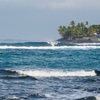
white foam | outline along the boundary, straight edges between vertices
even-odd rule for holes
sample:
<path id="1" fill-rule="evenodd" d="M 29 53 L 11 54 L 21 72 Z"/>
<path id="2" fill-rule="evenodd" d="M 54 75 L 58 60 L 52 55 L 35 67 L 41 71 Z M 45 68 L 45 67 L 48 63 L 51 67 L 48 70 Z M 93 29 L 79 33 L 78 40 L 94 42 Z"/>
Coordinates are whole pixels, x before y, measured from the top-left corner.
<path id="1" fill-rule="evenodd" d="M 48 41 L 47 43 L 51 45 L 52 46 L 54 46 L 58 44 L 60 42 L 54 41 Z"/>
<path id="2" fill-rule="evenodd" d="M 70 76 L 94 76 L 97 74 L 93 71 L 87 71 L 83 70 L 79 71 L 64 71 L 50 70 L 36 70 L 22 71 L 23 70 L 19 71 L 18 69 L 17 73 L 20 75 L 30 76 L 35 77 L 57 77 Z"/>
<path id="3" fill-rule="evenodd" d="M 96 100 L 100 100 L 100 96 L 98 96 L 97 95 Z"/>
<path id="4" fill-rule="evenodd" d="M 20 98 L 16 96 L 11 96 L 13 97 L 8 97 L 9 100 L 19 100 Z M 21 98 L 21 100 L 22 100 L 22 99 Z"/>
<path id="5" fill-rule="evenodd" d="M 100 47 L 100 43 L 76 43 L 76 45 L 83 46 L 95 46 L 99 45 Z"/>
<path id="6" fill-rule="evenodd" d="M 0 49 L 42 49 L 40 50 L 44 49 L 42 50 L 47 49 L 52 49 L 50 50 L 55 49 L 81 49 L 85 50 L 92 49 L 100 49 L 100 46 L 37 46 L 39 47 L 31 46 L 0 46 Z"/>

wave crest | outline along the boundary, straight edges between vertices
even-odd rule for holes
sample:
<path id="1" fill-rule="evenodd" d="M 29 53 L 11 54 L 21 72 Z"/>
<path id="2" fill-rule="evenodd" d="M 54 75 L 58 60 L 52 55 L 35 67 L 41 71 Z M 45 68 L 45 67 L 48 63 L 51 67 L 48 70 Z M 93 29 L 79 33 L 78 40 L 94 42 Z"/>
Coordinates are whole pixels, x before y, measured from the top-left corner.
<path id="1" fill-rule="evenodd" d="M 97 75 L 94 70 L 90 71 L 80 70 L 82 71 L 56 71 L 52 70 L 54 71 L 51 71 L 47 70 L 49 71 L 45 70 L 32 70 L 34 71 L 30 70 L 32 71 L 15 71 L 19 74 L 22 75 L 26 75 L 34 77 L 57 77 L 70 76 L 96 76 Z"/>
<path id="2" fill-rule="evenodd" d="M 50 50 L 55 49 L 81 49 L 85 50 L 92 49 L 100 49 L 100 46 L 38 46 L 40 47 L 34 46 L 0 46 L 0 49 L 42 49 L 40 50 L 44 49 L 42 50 L 47 49 L 52 49 Z"/>
<path id="3" fill-rule="evenodd" d="M 15 74 L 21 76 L 19 77 L 23 76 L 21 77 L 25 78 L 40 77 L 57 77 L 72 76 L 100 76 L 100 71 L 96 70 L 84 70 L 74 71 L 70 71 L 56 70 L 52 70 L 46 69 L 48 70 L 44 70 L 40 69 L 42 70 L 36 69 L 38 70 L 27 70 L 29 71 L 21 70 L 0 70 L 0 73 L 1 71 L 3 76 L 3 72 L 5 76 L 5 74 L 8 75 L 12 74 L 11 75 L 13 74 L 14 76 Z"/>

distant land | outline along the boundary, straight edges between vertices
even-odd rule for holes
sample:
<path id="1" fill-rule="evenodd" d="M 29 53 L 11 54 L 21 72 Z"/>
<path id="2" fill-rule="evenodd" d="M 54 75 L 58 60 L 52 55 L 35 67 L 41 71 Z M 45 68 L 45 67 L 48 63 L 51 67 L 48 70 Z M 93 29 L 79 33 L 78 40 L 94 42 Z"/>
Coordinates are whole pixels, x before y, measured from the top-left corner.
<path id="1" fill-rule="evenodd" d="M 87 20 L 84 24 L 83 22 L 79 23 L 76 24 L 75 21 L 71 21 L 69 26 L 64 26 L 60 25 L 58 29 L 59 34 L 61 35 L 61 39 L 56 40 L 60 42 L 76 43 L 100 43 L 100 25 L 94 25 L 96 24 L 89 26 L 89 24 Z"/>

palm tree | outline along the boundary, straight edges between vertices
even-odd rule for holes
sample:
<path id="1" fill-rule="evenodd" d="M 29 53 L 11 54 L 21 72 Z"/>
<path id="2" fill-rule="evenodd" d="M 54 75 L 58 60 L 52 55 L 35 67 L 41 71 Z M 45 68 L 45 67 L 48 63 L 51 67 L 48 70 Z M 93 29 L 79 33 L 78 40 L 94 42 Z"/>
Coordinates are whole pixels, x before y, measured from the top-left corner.
<path id="1" fill-rule="evenodd" d="M 63 38 L 68 40 L 72 40 L 76 38 L 82 36 L 80 37 L 89 36 L 93 36 L 94 34 L 94 33 L 98 32 L 96 33 L 100 33 L 100 25 L 92 25 L 88 27 L 87 28 L 88 24 L 88 21 L 85 22 L 85 25 L 82 21 L 80 24 L 79 22 L 76 26 L 75 23 L 76 22 L 72 21 L 70 22 L 70 26 L 66 27 L 67 26 L 61 26 L 60 24 L 58 31 L 59 33 L 62 37 Z"/>
<path id="2" fill-rule="evenodd" d="M 65 26 L 61 26 L 60 24 L 58 31 L 60 35 L 64 38 L 66 33 L 67 28 Z"/>
<path id="3" fill-rule="evenodd" d="M 70 23 L 70 24 L 72 27 L 75 26 L 75 22 L 72 20 Z"/>
<path id="4" fill-rule="evenodd" d="M 88 21 L 86 21 L 85 25 L 88 26 Z"/>

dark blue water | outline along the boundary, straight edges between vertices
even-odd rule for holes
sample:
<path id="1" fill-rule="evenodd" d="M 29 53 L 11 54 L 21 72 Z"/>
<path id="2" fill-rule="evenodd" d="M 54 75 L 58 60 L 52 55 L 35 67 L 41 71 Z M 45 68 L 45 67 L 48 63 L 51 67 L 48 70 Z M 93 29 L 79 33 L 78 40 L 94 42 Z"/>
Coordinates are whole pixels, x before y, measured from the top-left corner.
<path id="1" fill-rule="evenodd" d="M 0 43 L 0 100 L 52 100 L 75 100 L 79 98 L 91 96 L 98 97 L 100 97 L 100 72 L 95 72 L 95 70 L 100 71 L 100 44 L 93 43 L 83 44 L 67 44 L 57 43 L 51 42 L 53 43 L 47 42 L 25 42 L 23 43 Z"/>

